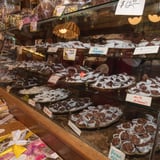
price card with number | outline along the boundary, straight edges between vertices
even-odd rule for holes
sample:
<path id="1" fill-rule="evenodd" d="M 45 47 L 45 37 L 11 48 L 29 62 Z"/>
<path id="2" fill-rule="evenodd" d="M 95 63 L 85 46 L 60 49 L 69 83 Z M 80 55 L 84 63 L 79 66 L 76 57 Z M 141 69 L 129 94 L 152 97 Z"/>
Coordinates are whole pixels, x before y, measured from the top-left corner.
<path id="1" fill-rule="evenodd" d="M 117 5 L 115 14 L 118 15 L 142 15 L 143 13 L 145 2 L 145 0 L 119 0 Z"/>
<path id="2" fill-rule="evenodd" d="M 46 107 L 45 108 L 44 106 L 43 111 L 49 118 L 52 118 L 53 116 L 52 112 Z"/>
<path id="3" fill-rule="evenodd" d="M 159 46 L 147 46 L 145 47 L 136 47 L 133 54 L 135 55 L 148 54 L 154 54 L 158 53 L 159 49 Z"/>
<path id="4" fill-rule="evenodd" d="M 93 54 L 102 55 L 106 55 L 108 51 L 108 47 L 91 47 L 89 51 L 89 54 Z"/>
<path id="5" fill-rule="evenodd" d="M 60 76 L 55 75 L 54 73 L 53 76 L 52 74 L 48 80 L 48 83 L 57 84 L 57 83 L 60 78 Z"/>
<path id="6" fill-rule="evenodd" d="M 110 160 L 125 160 L 125 154 L 124 153 L 113 146 L 111 144 L 111 146 L 108 157 Z"/>
<path id="7" fill-rule="evenodd" d="M 64 60 L 68 60 L 75 61 L 76 57 L 77 49 L 65 48 L 64 47 L 63 54 L 63 58 Z"/>
<path id="8" fill-rule="evenodd" d="M 126 97 L 126 101 L 138 104 L 147 106 L 151 106 L 152 98 L 151 97 L 147 97 L 138 95 L 131 94 L 127 94 Z"/>
<path id="9" fill-rule="evenodd" d="M 80 136 L 81 134 L 81 130 L 73 123 L 71 123 L 73 122 L 69 120 L 68 122 L 68 126 L 78 135 Z"/>
<path id="10" fill-rule="evenodd" d="M 56 53 L 58 51 L 58 47 L 49 47 L 47 51 L 47 52 Z"/>

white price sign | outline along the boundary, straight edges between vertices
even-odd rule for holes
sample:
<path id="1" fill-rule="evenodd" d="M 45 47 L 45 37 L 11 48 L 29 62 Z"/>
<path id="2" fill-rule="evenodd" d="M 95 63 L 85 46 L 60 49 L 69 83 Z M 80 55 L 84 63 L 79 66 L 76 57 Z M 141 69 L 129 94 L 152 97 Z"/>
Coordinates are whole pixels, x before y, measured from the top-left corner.
<path id="1" fill-rule="evenodd" d="M 55 75 L 51 75 L 48 81 L 48 83 L 57 84 L 57 83 L 60 78 L 60 76 Z"/>
<path id="2" fill-rule="evenodd" d="M 143 13 L 145 2 L 145 0 L 119 0 L 117 5 L 115 15 L 142 15 Z"/>
<path id="3" fill-rule="evenodd" d="M 68 122 L 68 126 L 78 135 L 80 136 L 81 134 L 81 130 L 73 123 L 69 120 Z"/>
<path id="4" fill-rule="evenodd" d="M 127 94 L 126 97 L 126 101 L 138 104 L 147 106 L 151 106 L 152 98 L 151 97 L 147 97 L 138 95 L 131 94 Z"/>
<path id="5" fill-rule="evenodd" d="M 47 52 L 56 53 L 58 51 L 58 47 L 49 47 L 47 51 Z"/>
<path id="6" fill-rule="evenodd" d="M 63 58 L 64 60 L 68 60 L 75 61 L 76 57 L 77 49 L 64 48 L 63 53 Z"/>
<path id="7" fill-rule="evenodd" d="M 36 102 L 34 100 L 30 99 L 28 99 L 28 104 L 29 104 L 34 107 L 36 106 Z"/>
<path id="8" fill-rule="evenodd" d="M 91 47 L 89 51 L 89 54 L 93 54 L 102 55 L 106 55 L 108 51 L 108 47 Z"/>
<path id="9" fill-rule="evenodd" d="M 52 118 L 53 116 L 52 112 L 46 107 L 45 108 L 44 106 L 43 111 L 49 118 Z"/>
<path id="10" fill-rule="evenodd" d="M 61 16 L 63 13 L 65 9 L 65 6 L 57 5 L 59 6 L 56 6 L 54 11 L 53 14 L 55 16 Z"/>
<path id="11" fill-rule="evenodd" d="M 135 55 L 148 54 L 154 54 L 158 53 L 159 49 L 159 46 L 147 46 L 145 47 L 136 47 L 133 54 Z"/>
<path id="12" fill-rule="evenodd" d="M 110 160 L 125 160 L 125 154 L 124 153 L 113 146 L 111 144 L 111 146 L 108 157 Z"/>

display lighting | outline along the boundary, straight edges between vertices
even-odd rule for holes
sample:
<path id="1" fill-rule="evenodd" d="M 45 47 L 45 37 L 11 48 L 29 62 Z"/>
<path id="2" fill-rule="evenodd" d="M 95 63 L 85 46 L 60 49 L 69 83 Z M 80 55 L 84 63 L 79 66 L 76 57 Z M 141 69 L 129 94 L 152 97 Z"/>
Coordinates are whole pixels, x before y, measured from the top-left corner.
<path id="1" fill-rule="evenodd" d="M 53 29 L 53 34 L 54 34 L 59 37 L 66 39 L 70 39 L 68 40 L 74 39 L 79 37 L 80 33 L 79 27 L 73 22 L 67 22 L 65 23 L 54 26 L 56 27 Z"/>

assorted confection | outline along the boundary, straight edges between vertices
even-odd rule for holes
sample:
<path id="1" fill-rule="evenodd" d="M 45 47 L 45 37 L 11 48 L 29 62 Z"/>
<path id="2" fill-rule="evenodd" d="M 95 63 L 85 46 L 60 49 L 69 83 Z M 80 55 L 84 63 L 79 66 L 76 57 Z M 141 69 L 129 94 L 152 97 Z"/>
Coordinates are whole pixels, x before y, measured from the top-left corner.
<path id="1" fill-rule="evenodd" d="M 57 102 L 58 103 L 54 103 L 48 106 L 48 109 L 52 112 L 57 114 L 60 113 L 60 114 L 62 113 L 66 113 L 78 111 L 88 107 L 88 106 L 92 104 L 92 102 L 90 98 L 88 97 L 85 97 L 81 98 L 72 98 Z"/>
<path id="2" fill-rule="evenodd" d="M 112 137 L 112 145 L 113 145 L 128 155 L 142 155 L 147 153 L 150 152 L 153 146 L 153 141 L 156 131 L 157 126 L 155 120 L 151 115 L 147 115 L 147 117 L 145 118 L 136 118 L 118 125 L 116 130 Z"/>
<path id="3" fill-rule="evenodd" d="M 77 127 L 84 129 L 89 129 L 105 127 L 110 125 L 118 120 L 122 115 L 122 110 L 117 107 L 109 105 L 110 104 L 104 104 L 106 105 L 90 106 L 82 111 L 76 114 L 76 113 L 71 115 L 70 120 L 74 122 Z"/>
<path id="4" fill-rule="evenodd" d="M 99 76 L 96 81 L 96 82 L 91 85 L 93 88 L 106 89 L 113 89 L 126 88 L 134 84 L 135 82 L 135 78 L 125 73 L 120 73 L 122 74 L 117 74 L 109 76 L 103 75 Z"/>
<path id="5" fill-rule="evenodd" d="M 32 99 L 36 102 L 43 103 L 49 102 L 53 102 L 57 101 L 62 100 L 68 97 L 70 93 L 70 91 L 66 89 L 62 88 L 56 88 L 58 89 L 53 89 L 45 91 L 42 92 L 42 93 L 35 95 L 36 96 Z"/>
<path id="6" fill-rule="evenodd" d="M 160 77 L 156 76 L 155 78 L 146 78 L 148 79 L 135 83 L 137 84 L 129 89 L 128 90 L 129 93 L 134 94 L 145 96 L 158 97 L 160 96 Z"/>

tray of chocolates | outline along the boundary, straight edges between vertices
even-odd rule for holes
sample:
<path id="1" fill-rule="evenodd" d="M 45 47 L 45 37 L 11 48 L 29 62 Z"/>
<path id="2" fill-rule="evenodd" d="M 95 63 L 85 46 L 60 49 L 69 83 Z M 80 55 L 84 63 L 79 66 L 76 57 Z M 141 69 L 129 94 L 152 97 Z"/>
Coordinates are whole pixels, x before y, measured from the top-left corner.
<path id="1" fill-rule="evenodd" d="M 121 109 L 115 106 L 112 106 L 108 104 L 104 104 L 106 105 L 90 106 L 86 109 L 85 109 L 78 113 L 72 114 L 71 113 L 70 119 L 78 128 L 85 129 L 94 129 L 106 127 L 110 125 L 119 120 L 123 113 Z"/>
<path id="2" fill-rule="evenodd" d="M 110 90 L 121 89 L 128 88 L 128 87 L 133 85 L 134 83 L 135 85 L 135 77 L 128 75 L 125 73 L 119 73 L 121 74 L 117 74 L 108 76 L 104 75 L 100 75 L 97 79 L 96 82 L 92 83 L 91 86 L 92 88 L 102 90 Z"/>
<path id="3" fill-rule="evenodd" d="M 143 96 L 152 97 L 160 97 L 160 77 L 156 76 L 155 78 L 148 78 L 142 81 L 136 83 L 135 85 L 128 89 L 128 93 L 139 95 Z"/>
<path id="4" fill-rule="evenodd" d="M 43 91 L 42 93 L 35 95 L 33 99 L 35 102 L 44 103 L 52 102 L 56 102 L 60 100 L 62 100 L 68 98 L 69 94 L 70 96 L 70 91 L 66 89 L 62 88 L 56 88 L 58 89 L 54 89 Z"/>
<path id="5" fill-rule="evenodd" d="M 79 111 L 83 109 L 88 107 L 88 106 L 92 104 L 92 102 L 90 98 L 89 97 L 77 98 L 73 98 L 75 97 L 68 99 L 57 102 L 52 104 L 48 106 L 48 108 L 52 113 L 57 114 L 61 114 L 74 112 Z"/>
<path id="6" fill-rule="evenodd" d="M 122 123 L 116 127 L 116 129 L 113 135 L 112 136 L 112 142 L 111 140 L 112 145 L 124 152 L 127 155 L 144 155 L 150 152 L 152 148 L 153 144 L 153 140 L 156 130 L 157 124 L 156 126 L 155 119 L 150 115 L 146 115 L 146 118 L 136 118 L 126 122 Z"/>

